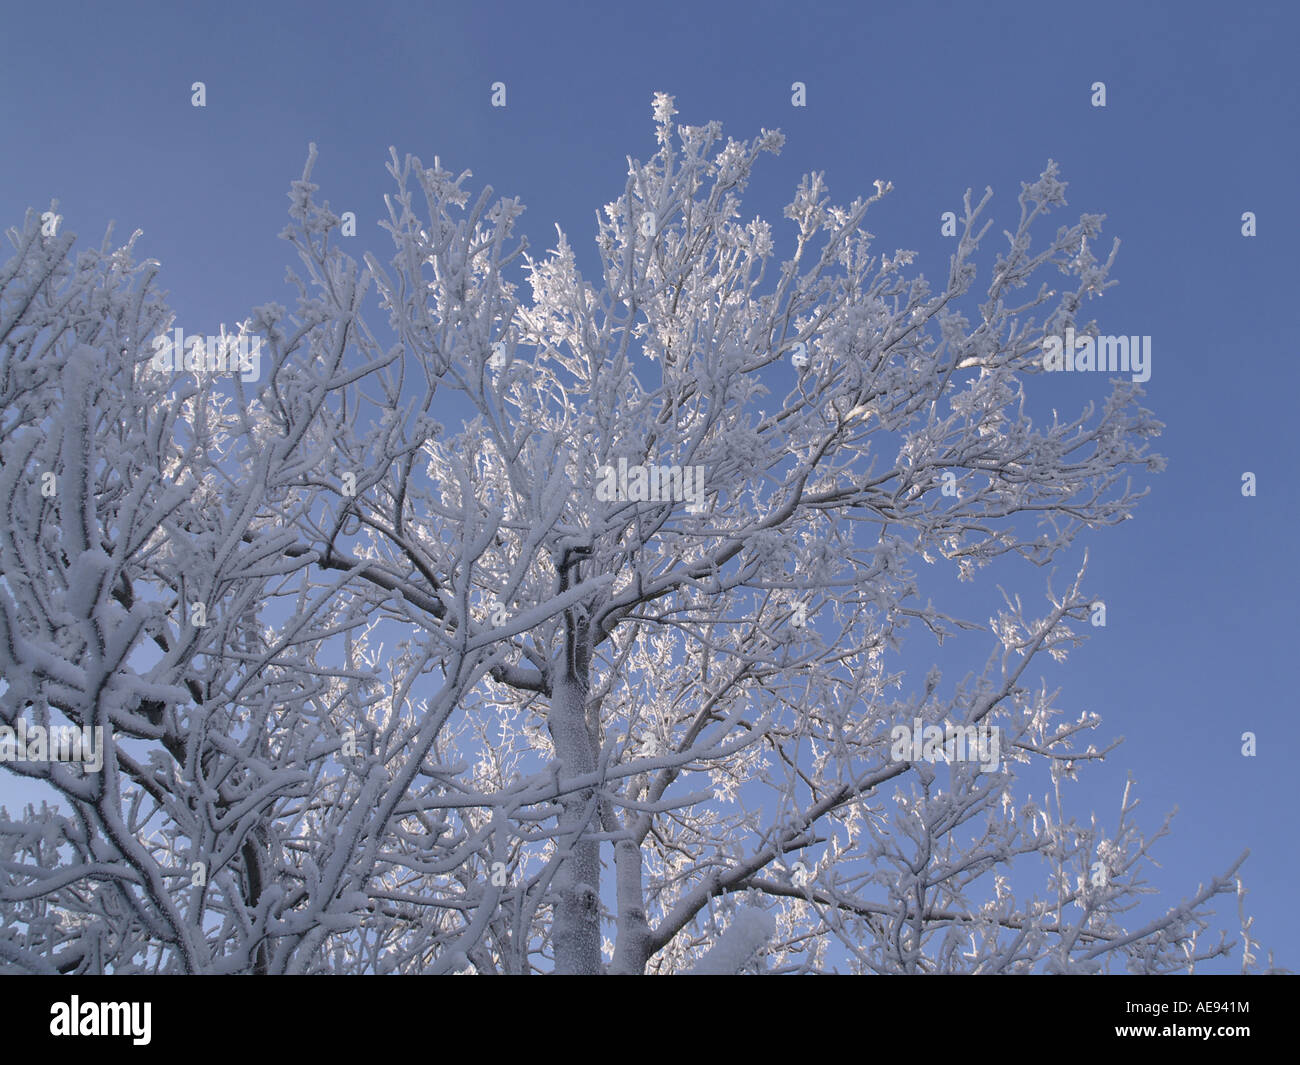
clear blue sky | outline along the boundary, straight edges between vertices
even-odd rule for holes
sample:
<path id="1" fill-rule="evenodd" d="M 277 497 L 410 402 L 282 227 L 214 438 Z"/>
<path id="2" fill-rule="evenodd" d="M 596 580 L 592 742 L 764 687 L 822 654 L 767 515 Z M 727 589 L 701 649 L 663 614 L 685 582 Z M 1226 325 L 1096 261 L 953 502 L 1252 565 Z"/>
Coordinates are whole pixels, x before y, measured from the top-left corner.
<path id="1" fill-rule="evenodd" d="M 780 158 L 765 157 L 744 202 L 781 228 L 781 210 L 803 171 L 824 170 L 834 199 L 845 203 L 887 178 L 896 190 L 869 218 L 880 249 L 912 248 L 931 283 L 942 284 L 953 243 L 939 234 L 939 214 L 959 208 L 962 191 L 993 186 L 995 225 L 979 261 L 984 286 L 1002 227 L 1014 228 L 1019 182 L 1036 179 L 1049 157 L 1060 162 L 1070 204 L 1045 230 L 1090 211 L 1107 215 L 1101 251 L 1121 237 L 1114 287 L 1087 308 L 1104 333 L 1151 335 L 1154 361 L 1145 403 L 1168 428 L 1154 447 L 1170 459 L 1132 523 L 1092 535 L 1089 586 L 1108 602 L 1108 625 L 1066 664 L 1041 667 L 1069 709 L 1102 713 L 1102 735 L 1128 741 L 1072 790 L 1073 801 L 1113 825 L 1125 776 L 1134 773 L 1149 830 L 1177 803 L 1181 810 L 1151 883 L 1173 902 L 1251 847 L 1245 873 L 1257 935 L 1288 968 L 1300 969 L 1295 815 L 1300 785 L 1295 669 L 1297 560 L 1297 280 L 1298 9 L 1294 3 L 673 3 L 651 5 L 442 3 L 3 4 L 0 26 L 0 227 L 58 198 L 65 225 L 96 247 L 110 218 L 120 242 L 140 227 L 139 256 L 162 261 L 161 283 L 186 332 L 213 333 L 270 300 L 294 304 L 283 277 L 293 253 L 277 236 L 311 140 L 319 145 L 318 198 L 361 219 L 351 255 L 392 246 L 376 225 L 393 184 L 384 169 L 390 145 L 517 196 L 528 206 L 523 223 L 535 253 L 553 246 L 558 221 L 589 267 L 595 210 L 621 193 L 628 156 L 654 154 L 649 102 L 655 90 L 674 94 L 680 123 L 718 121 L 737 139 L 778 127 L 788 136 Z M 1045 573 L 1026 567 L 984 578 L 960 599 L 981 622 L 998 607 L 997 579 L 1039 605 Z M 489 85 L 506 82 L 508 107 L 490 107 Z M 190 84 L 206 82 L 207 108 L 190 107 Z M 1089 106 L 1092 82 L 1106 82 L 1108 107 Z M 808 107 L 791 107 L 791 82 L 806 82 Z M 1241 497 L 1240 475 L 1257 473 L 1258 497 Z M 1240 734 L 1257 733 L 1258 757 L 1242 757 Z M 1258 236 L 1242 237 L 1240 216 L 1256 212 Z M 1100 379 L 1067 410 L 1109 391 Z M 1222 925 L 1234 928 L 1233 904 L 1221 902 Z"/>

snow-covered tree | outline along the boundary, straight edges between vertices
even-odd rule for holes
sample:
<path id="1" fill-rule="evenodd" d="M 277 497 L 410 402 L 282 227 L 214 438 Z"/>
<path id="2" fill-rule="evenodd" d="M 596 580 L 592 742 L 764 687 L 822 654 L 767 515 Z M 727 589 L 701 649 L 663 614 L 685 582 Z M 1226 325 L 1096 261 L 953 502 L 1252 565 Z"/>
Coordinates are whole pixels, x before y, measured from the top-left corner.
<path id="1" fill-rule="evenodd" d="M 740 197 L 761 154 L 781 149 L 779 133 L 724 143 L 718 124 L 674 128 L 671 97 L 653 100 L 658 148 L 598 219 L 596 280 L 585 279 L 565 235 L 539 260 L 516 233 L 519 202 L 469 194 L 461 176 L 392 154 L 391 261 L 354 261 L 335 246 L 339 219 L 314 199 L 315 148 L 291 195 L 289 239 L 305 268 L 296 315 L 267 304 L 243 328 L 266 342 L 259 381 L 154 373 L 149 344 L 172 320 L 127 247 L 67 262 L 71 237 L 45 238 L 31 215 L 0 278 L 0 486 L 13 519 L 0 535 L 0 717 L 104 726 L 103 770 L 3 763 L 54 788 L 62 804 L 0 821 L 0 963 L 21 971 L 660 973 L 695 971 L 1014 972 L 1171 971 L 1229 950 L 1202 940 L 1213 896 L 1237 890 L 1240 862 L 1142 928 L 1125 926 L 1150 852 L 1126 793 L 1112 833 L 1065 811 L 1060 783 L 1106 752 L 1082 740 L 1097 716 L 1066 720 L 1030 664 L 1078 645 L 1092 604 L 1079 570 L 1036 617 L 1012 596 L 987 628 L 923 601 L 920 587 L 967 579 L 1000 555 L 1051 564 L 1086 530 L 1127 520 L 1139 498 L 1130 476 L 1162 467 L 1146 443 L 1160 428 L 1129 381 L 1069 419 L 1036 425 L 1026 412 L 1046 338 L 1073 326 L 1083 300 L 1114 282 L 1090 251 L 1102 219 L 1085 215 L 1035 249 L 1030 228 L 1066 200 L 1054 163 L 1020 193 L 1020 217 L 979 307 L 966 309 L 991 193 L 966 208 L 944 290 L 903 274 L 912 254 L 875 255 L 865 216 L 890 191 L 834 206 L 819 174 L 806 176 L 784 213 L 794 230 L 786 258 L 769 223 L 740 216 Z M 990 639 L 987 668 L 954 682 L 900 668 L 904 635 L 969 638 Z M 383 337 L 362 314 L 372 284 L 387 320 Z"/>

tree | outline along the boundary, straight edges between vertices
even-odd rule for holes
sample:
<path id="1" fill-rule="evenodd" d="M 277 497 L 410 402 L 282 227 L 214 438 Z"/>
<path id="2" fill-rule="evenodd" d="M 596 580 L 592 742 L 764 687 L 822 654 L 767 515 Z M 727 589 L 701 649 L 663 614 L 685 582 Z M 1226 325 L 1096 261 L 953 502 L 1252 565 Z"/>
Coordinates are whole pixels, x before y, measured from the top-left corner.
<path id="1" fill-rule="evenodd" d="M 1234 889 L 1240 863 L 1142 929 L 1122 926 L 1149 853 L 1126 794 L 1114 837 L 1065 813 L 1058 784 L 1104 752 L 1077 740 L 1096 715 L 1068 723 L 1026 672 L 1037 655 L 1064 656 L 1092 606 L 1079 571 L 1039 618 L 1008 597 L 984 671 L 945 688 L 937 665 L 903 695 L 902 637 L 919 624 L 937 639 L 984 628 L 921 602 L 911 558 L 951 563 L 962 580 L 1003 554 L 1050 564 L 1085 530 L 1125 521 L 1138 501 L 1128 474 L 1162 467 L 1145 442 L 1160 429 L 1129 382 L 1073 420 L 1036 428 L 1023 409 L 1044 339 L 1074 325 L 1083 299 L 1114 282 L 1090 251 L 1102 219 L 1087 215 L 1032 253 L 1030 226 L 1066 200 L 1054 163 L 1020 193 L 1020 219 L 972 325 L 958 307 L 972 288 L 990 192 L 966 211 L 944 291 L 902 275 L 912 256 L 873 257 L 864 217 L 890 190 L 835 207 L 819 174 L 805 177 L 785 213 L 796 233 L 785 261 L 766 221 L 740 221 L 740 197 L 761 154 L 780 150 L 780 134 L 723 143 L 719 124 L 673 129 L 671 97 L 653 102 L 658 148 L 598 220 L 599 279 L 585 281 L 565 236 L 539 261 L 514 233 L 522 206 L 484 190 L 472 204 L 461 176 L 392 153 L 391 262 L 354 261 L 333 244 L 340 219 L 314 199 L 315 146 L 292 192 L 288 238 L 305 268 L 296 316 L 268 303 L 243 326 L 266 347 L 259 381 L 155 371 L 150 339 L 173 322 L 128 246 L 66 263 L 72 237 L 45 238 L 31 214 L 0 280 L 3 491 L 15 518 L 0 540 L 0 715 L 105 727 L 100 774 L 37 763 L 4 765 L 47 782 L 67 805 L 0 820 L 0 960 L 20 971 L 663 973 L 689 971 L 1168 971 L 1229 950 L 1200 942 L 1210 898 Z M 1047 867 L 1047 900 L 1019 898 L 1008 873 L 1034 859 Z M 1040 769 L 1058 786 L 1049 806 L 1020 801 L 1014 784 Z M 386 343 L 361 313 L 372 283 L 391 332 Z M 1013 301 L 1051 265 L 1070 285 Z M 508 279 L 522 264 L 530 298 Z"/>

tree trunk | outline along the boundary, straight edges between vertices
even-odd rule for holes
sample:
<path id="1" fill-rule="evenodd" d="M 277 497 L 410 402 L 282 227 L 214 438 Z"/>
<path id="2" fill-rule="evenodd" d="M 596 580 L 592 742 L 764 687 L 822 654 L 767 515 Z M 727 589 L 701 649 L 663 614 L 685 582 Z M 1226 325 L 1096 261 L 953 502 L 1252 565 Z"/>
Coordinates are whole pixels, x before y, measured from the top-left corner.
<path id="1" fill-rule="evenodd" d="M 586 838 L 596 818 L 596 789 L 586 788 L 561 797 L 559 845 L 564 856 L 554 882 L 557 897 L 552 938 L 556 974 L 591 975 L 602 973 L 599 894 L 600 880 L 599 843 Z M 556 748 L 561 782 L 594 771 L 596 767 L 584 713 L 587 690 L 586 677 L 575 677 L 562 669 L 554 682 L 547 724 Z"/>

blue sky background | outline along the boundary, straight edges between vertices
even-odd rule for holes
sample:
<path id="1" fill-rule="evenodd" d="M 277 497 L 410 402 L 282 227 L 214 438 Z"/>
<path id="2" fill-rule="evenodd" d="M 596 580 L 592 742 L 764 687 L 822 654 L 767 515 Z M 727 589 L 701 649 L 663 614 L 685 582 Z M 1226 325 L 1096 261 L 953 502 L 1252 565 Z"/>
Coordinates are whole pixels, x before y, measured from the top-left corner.
<path id="1" fill-rule="evenodd" d="M 954 241 L 940 236 L 939 215 L 991 184 L 993 227 L 978 258 L 982 294 L 1004 228 L 1015 228 L 1019 187 L 1057 159 L 1070 203 L 1040 229 L 1043 237 L 1087 212 L 1107 215 L 1099 257 L 1120 237 L 1114 288 L 1083 308 L 1104 333 L 1152 335 L 1153 367 L 1144 402 L 1167 427 L 1153 448 L 1170 459 L 1133 521 L 1080 539 L 1092 552 L 1087 586 L 1108 602 L 1108 625 L 1063 665 L 1039 665 L 1071 718 L 1085 708 L 1104 716 L 1098 740 L 1124 734 L 1128 742 L 1071 788 L 1073 807 L 1114 825 L 1126 775 L 1135 774 L 1146 828 L 1181 807 L 1150 881 L 1164 903 L 1184 897 L 1250 847 L 1244 872 L 1257 936 L 1287 968 L 1300 969 L 1300 919 L 1295 900 L 1300 738 L 1296 712 L 1297 456 L 1297 107 L 1300 84 L 1294 57 L 1300 11 L 1291 3 L 702 3 L 636 5 L 500 3 L 0 4 L 0 227 L 19 226 L 26 208 L 58 207 L 82 247 L 98 245 L 111 218 L 117 244 L 142 228 L 136 258 L 158 258 L 176 321 L 189 333 L 215 333 L 269 300 L 295 305 L 284 271 L 297 260 L 277 235 L 287 222 L 287 191 L 316 141 L 318 200 L 359 215 L 353 258 L 369 248 L 386 261 L 392 242 L 376 225 L 395 186 L 384 168 L 390 145 L 506 194 L 521 196 L 533 255 L 554 247 L 558 221 L 590 272 L 596 210 L 622 192 L 627 156 L 652 156 L 651 94 L 674 94 L 680 124 L 719 120 L 737 140 L 777 127 L 788 137 L 780 157 L 765 156 L 743 202 L 783 234 L 782 210 L 803 172 L 823 169 L 834 200 L 845 204 L 886 178 L 896 189 L 867 218 L 880 250 L 915 249 L 917 270 L 942 286 Z M 984 622 L 999 605 L 998 582 L 1041 609 L 1045 572 L 1010 561 L 956 592 L 968 618 Z M 1062 415 L 1110 392 L 1102 375 L 1060 390 Z M 493 81 L 507 83 L 508 107 L 489 106 Z M 791 82 L 806 82 L 808 107 L 791 107 Z M 206 82 L 207 108 L 190 106 L 190 84 Z M 1108 107 L 1090 106 L 1091 83 L 1106 82 Z M 1257 498 L 1239 494 L 1244 470 L 1258 475 Z M 1235 902 L 1218 903 L 1222 927 L 1235 929 Z M 1258 236 L 1241 236 L 1241 213 L 1256 212 Z M 1257 733 L 1258 757 L 1240 755 L 1245 730 Z M 0 801 L 16 797 L 12 778 L 0 777 Z"/>

